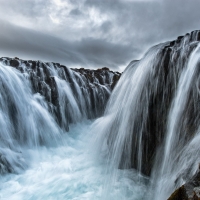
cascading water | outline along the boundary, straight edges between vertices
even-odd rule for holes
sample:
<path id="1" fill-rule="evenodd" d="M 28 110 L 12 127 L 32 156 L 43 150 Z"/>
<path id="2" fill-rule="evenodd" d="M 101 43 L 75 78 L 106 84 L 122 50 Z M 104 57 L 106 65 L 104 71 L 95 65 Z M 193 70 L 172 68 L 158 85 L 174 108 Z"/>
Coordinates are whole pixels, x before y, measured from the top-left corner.
<path id="1" fill-rule="evenodd" d="M 190 56 L 187 66 L 182 72 L 178 83 L 177 90 L 174 97 L 169 114 L 168 118 L 167 129 L 166 137 L 164 147 L 164 155 L 158 155 L 158 160 L 163 160 L 161 165 L 155 166 L 154 176 L 153 178 L 155 182 L 154 186 L 156 189 L 153 199 L 157 200 L 162 199 L 166 199 L 173 190 L 178 186 L 179 186 L 192 177 L 198 168 L 200 161 L 198 154 L 200 150 L 199 146 L 197 145 L 199 140 L 199 128 L 198 120 L 194 118 L 192 119 L 197 128 L 197 132 L 192 140 L 188 137 L 186 129 L 184 127 L 186 123 L 185 117 L 187 119 L 190 115 L 189 111 L 191 110 L 187 109 L 189 98 L 199 99 L 191 92 L 192 86 L 196 84 L 196 77 L 199 77 L 200 55 L 200 44 L 197 47 Z M 198 109 L 198 105 L 195 105 L 195 109 L 199 110 Z M 198 90 L 199 85 L 196 85 Z"/>
<path id="2" fill-rule="evenodd" d="M 107 158 L 110 163 L 110 172 L 118 168 L 127 169 L 131 169 L 133 163 L 131 161 L 133 157 L 137 156 L 138 159 L 134 166 L 141 171 L 142 159 L 142 134 L 145 124 L 142 122 L 146 121 L 147 115 L 148 105 L 150 93 L 148 91 L 148 84 L 150 73 L 155 62 L 159 51 L 159 47 L 155 47 L 148 52 L 143 60 L 139 61 L 135 61 L 130 64 L 122 76 L 120 80 L 120 84 L 117 85 L 108 103 L 107 109 L 104 114 L 103 118 L 99 118 L 94 125 L 94 129 L 99 130 L 97 136 L 96 140 L 97 142 L 96 147 L 99 143 L 99 151 L 103 151 L 106 149 Z M 137 134 L 132 134 L 135 130 Z"/>
<path id="3" fill-rule="evenodd" d="M 50 111 L 59 125 L 67 130 L 69 123 L 74 123 L 83 119 L 84 118 L 93 118 L 97 117 L 102 114 L 106 103 L 111 91 L 112 84 L 116 81 L 115 79 L 119 78 L 119 73 L 115 73 L 108 70 L 81 70 L 71 70 L 64 66 L 57 63 L 46 63 L 38 61 L 26 61 L 18 59 L 1 58 L 2 62 L 6 65 L 11 66 L 17 69 L 29 80 L 33 93 L 40 93 L 45 99 L 48 105 Z M 88 72 L 84 74 L 85 71 Z"/>
<path id="4" fill-rule="evenodd" d="M 20 167 L 24 169 L 25 165 L 23 162 L 23 152 L 21 148 L 25 147 L 31 148 L 49 144 L 54 145 L 59 141 L 61 144 L 61 134 L 67 130 L 68 130 L 69 123 L 76 123 L 88 118 L 98 116 L 106 102 L 109 94 L 110 94 L 110 86 L 105 84 L 100 85 L 97 78 L 94 82 L 88 83 L 77 73 L 70 70 L 66 67 L 58 64 L 37 62 L 33 61 L 29 62 L 17 59 L 13 60 L 6 58 L 2 58 L 3 64 L 0 63 L 0 122 L 1 128 L 0 132 L 1 144 L 0 173 L 13 172 L 18 172 Z M 97 91 L 101 94 L 102 107 L 98 108 L 94 106 L 96 101 L 100 98 L 97 97 Z M 106 71 L 107 75 L 111 74 L 111 81 L 115 74 L 109 71 Z M 13 152 L 13 156 L 10 156 L 8 152 Z M 92 88 L 86 87 L 90 84 Z M 97 75 L 101 76 L 101 72 Z M 93 85 L 95 83 L 98 87 Z M 11 65 L 12 67 L 6 66 Z"/>
<path id="5" fill-rule="evenodd" d="M 130 168 L 136 168 L 139 172 L 142 170 L 143 154 L 143 132 L 146 126 L 145 122 L 147 121 L 148 115 L 148 105 L 150 100 L 151 92 L 149 89 L 149 82 L 153 77 L 151 73 L 155 63 L 157 63 L 157 57 L 159 56 L 160 46 L 156 46 L 149 50 L 141 61 L 133 61 L 128 66 L 120 79 L 119 83 L 114 90 L 108 103 L 104 116 L 95 121 L 93 125 L 92 130 L 98 133 L 94 139 L 94 143 L 97 150 L 97 154 L 103 155 L 107 160 L 108 165 L 106 166 L 106 170 L 109 175 L 105 181 L 103 199 L 111 199 L 110 194 L 111 189 L 121 176 L 126 176 L 127 171 L 136 175 L 134 180 L 136 180 L 138 186 L 144 185 L 148 182 L 148 178 L 142 175 L 135 170 Z M 144 188 L 143 192 L 139 199 L 144 197 L 146 189 Z M 132 163 L 132 159 L 136 159 L 136 162 Z M 124 175 L 118 174 L 121 168 L 121 173 Z"/>
<path id="6" fill-rule="evenodd" d="M 104 161 L 99 159 L 99 157 L 95 158 L 91 156 L 92 150 L 88 148 L 88 143 L 93 135 L 93 132 L 89 132 L 89 128 L 91 123 L 90 121 L 84 121 L 82 124 L 70 125 L 70 131 L 62 136 L 63 145 L 59 145 L 56 147 L 40 147 L 36 150 L 31 149 L 27 149 L 28 153 L 31 157 L 28 169 L 24 173 L 2 176 L 0 180 L 0 197 L 3 199 L 22 200 L 20 199 L 36 200 L 50 199 L 89 200 L 102 200 L 104 192 L 103 187 L 104 179 L 110 175 L 105 172 L 106 165 Z M 127 171 L 125 174 L 126 176 L 119 171 L 119 177 L 121 173 L 121 178 L 117 180 L 111 188 L 110 195 L 109 200 L 114 199 L 119 200 L 123 199 L 130 200 L 137 200 L 141 198 L 145 189 L 145 185 L 138 185 L 136 181 L 135 174 Z"/>
<path id="7" fill-rule="evenodd" d="M 68 75 L 61 70 L 57 69 L 51 64 L 40 63 L 36 66 L 31 66 L 26 63 L 22 62 L 16 67 L 9 67 L 10 63 L 5 63 L 9 59 L 4 59 L 4 64 L 0 64 L 0 123 L 1 127 L 0 132 L 0 199 L 11 199 L 15 200 L 28 199 L 71 199 L 75 200 L 82 199 L 102 199 L 104 178 L 110 175 L 104 170 L 107 163 L 103 160 L 95 159 L 90 155 L 92 151 L 89 147 L 90 139 L 95 133 L 89 131 L 91 122 L 86 121 L 87 116 L 89 118 L 99 115 L 101 111 L 97 104 L 100 100 L 102 108 L 106 101 L 106 95 L 110 93 L 110 89 L 109 80 L 112 84 L 114 74 L 106 69 L 105 74 L 109 79 L 100 76 L 102 85 L 94 75 L 95 82 L 90 82 L 79 74 L 72 71 L 68 70 Z M 135 174 L 127 171 L 126 176 L 122 176 L 112 187 L 112 193 L 108 199 L 136 199 L 141 196 L 144 189 L 144 185 L 137 185 L 134 178 Z M 101 76 L 100 69 L 96 75 Z M 66 133 L 67 128 L 70 127 L 70 131 Z M 92 88 L 86 88 L 88 84 Z M 81 120 L 83 124 L 78 124 Z M 135 184 L 135 188 L 130 186 Z"/>
<path id="8" fill-rule="evenodd" d="M 0 155 L 1 155 L 0 162 L 0 173 L 11 172 L 18 172 L 20 168 L 24 168 L 26 165 L 24 164 L 23 157 L 22 146 L 35 147 L 45 144 L 54 145 L 58 138 L 60 141 L 60 135 L 61 131 L 54 121 L 51 115 L 47 110 L 47 104 L 43 101 L 42 97 L 38 94 L 33 95 L 31 92 L 29 82 L 16 70 L 12 68 L 0 65 L 0 85 L 1 89 L 0 98 L 0 128 L 1 126 L 0 135 L 0 142 L 1 146 Z"/>

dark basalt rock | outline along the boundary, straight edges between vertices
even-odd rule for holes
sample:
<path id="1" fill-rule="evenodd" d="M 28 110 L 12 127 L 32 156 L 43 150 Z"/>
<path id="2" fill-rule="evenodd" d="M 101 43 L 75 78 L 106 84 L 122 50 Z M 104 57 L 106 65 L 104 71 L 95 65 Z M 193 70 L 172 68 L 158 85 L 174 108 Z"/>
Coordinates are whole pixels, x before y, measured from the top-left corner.
<path id="1" fill-rule="evenodd" d="M 14 59 L 13 59 L 11 60 L 10 61 L 10 65 L 13 67 L 18 67 L 19 65 L 19 64 L 18 60 Z"/>
<path id="2" fill-rule="evenodd" d="M 121 74 L 117 72 L 118 73 L 113 76 L 113 81 L 111 85 L 111 89 L 113 90 L 120 78 L 120 76 Z"/>
<path id="3" fill-rule="evenodd" d="M 188 200 L 188 198 L 185 187 L 183 186 L 185 185 L 182 186 L 175 191 L 174 192 L 168 199 L 169 200 Z"/>
<path id="4" fill-rule="evenodd" d="M 91 100 L 91 107 L 94 112 L 94 115 L 89 117 L 90 118 L 95 118 L 93 117 L 95 116 L 99 116 L 103 114 L 106 104 L 104 103 L 105 99 L 108 100 L 109 96 L 108 92 L 106 91 L 107 89 L 109 91 L 113 90 L 114 87 L 118 81 L 121 75 L 119 72 L 114 72 L 109 70 L 108 68 L 104 67 L 105 68 L 94 70 L 81 68 L 79 69 L 71 69 L 71 70 L 76 72 L 75 75 L 76 80 L 85 95 L 89 95 L 89 97 Z M 106 90 L 101 89 L 103 85 L 104 87 L 105 85 Z M 82 80 L 80 79 L 84 80 L 84 86 Z M 95 97 L 99 96 L 98 97 L 98 98 Z"/>
<path id="5" fill-rule="evenodd" d="M 90 119 L 95 118 L 103 114 L 105 107 L 111 91 L 119 80 L 121 74 L 117 72 L 110 71 L 109 68 L 103 67 L 105 68 L 94 70 L 86 69 L 82 68 L 78 69 L 70 69 L 65 66 L 58 63 L 46 63 L 41 61 L 23 60 L 16 57 L 12 59 L 13 58 L 2 57 L 0 60 L 2 62 L 6 65 L 14 67 L 18 70 L 23 74 L 28 74 L 28 78 L 30 81 L 32 87 L 33 93 L 39 93 L 44 96 L 49 106 L 50 112 L 52 112 L 55 119 L 60 126 L 66 130 L 68 130 L 68 126 L 65 124 L 73 123 L 73 121 L 70 116 L 71 116 L 68 106 L 68 101 L 66 98 L 64 107 L 66 110 L 66 116 L 68 116 L 68 122 L 63 122 L 61 115 L 63 107 L 59 103 L 59 91 L 54 77 L 53 70 L 57 72 L 59 79 L 66 81 L 69 84 L 74 96 L 77 103 L 81 104 L 80 91 L 85 99 L 87 110 L 86 117 Z M 86 112 L 85 111 L 79 104 L 79 108 L 82 112 Z"/>

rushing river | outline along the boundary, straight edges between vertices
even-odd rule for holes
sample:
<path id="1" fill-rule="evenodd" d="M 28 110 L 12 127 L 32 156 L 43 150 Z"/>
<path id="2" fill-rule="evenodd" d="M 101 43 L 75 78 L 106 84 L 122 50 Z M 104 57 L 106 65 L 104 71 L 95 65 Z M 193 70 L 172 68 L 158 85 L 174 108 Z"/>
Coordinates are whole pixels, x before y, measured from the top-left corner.
<path id="1" fill-rule="evenodd" d="M 86 120 L 86 122 L 79 124 L 70 127 L 70 133 L 62 135 L 63 145 L 56 147 L 47 148 L 45 147 L 39 147 L 36 149 L 26 149 L 26 156 L 29 157 L 28 169 L 20 174 L 10 174 L 1 176 L 0 183 L 0 199 L 7 200 L 24 200 L 22 199 L 31 200 L 42 200 L 46 199 L 51 200 L 59 199 L 74 200 L 83 200 L 110 199 L 120 200 L 124 199 L 129 200 L 137 200 L 142 199 L 147 187 L 138 180 L 138 175 L 132 171 L 128 171 L 118 170 L 118 180 L 109 188 L 110 192 L 105 195 L 106 187 L 105 189 L 106 182 L 109 178 L 109 174 L 106 173 L 107 164 L 106 163 L 102 156 L 96 157 L 94 146 L 91 143 L 95 140 L 94 137 L 95 133 L 92 133 L 90 128 L 92 122 Z"/>

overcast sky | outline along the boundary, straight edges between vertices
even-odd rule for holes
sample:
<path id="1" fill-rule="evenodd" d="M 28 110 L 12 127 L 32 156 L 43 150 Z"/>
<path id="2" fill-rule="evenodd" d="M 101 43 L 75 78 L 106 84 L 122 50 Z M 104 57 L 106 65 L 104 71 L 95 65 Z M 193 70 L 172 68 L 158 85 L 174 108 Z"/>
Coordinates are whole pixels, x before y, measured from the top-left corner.
<path id="1" fill-rule="evenodd" d="M 155 44 L 174 39 L 178 36 L 194 30 L 200 29 L 200 0 L 0 0 L 0 56 L 17 57 L 25 59 L 34 59 L 38 60 L 59 62 L 70 67 L 75 67 L 98 68 L 106 66 L 115 70 L 122 70 L 132 60 L 141 58 L 148 48 Z"/>

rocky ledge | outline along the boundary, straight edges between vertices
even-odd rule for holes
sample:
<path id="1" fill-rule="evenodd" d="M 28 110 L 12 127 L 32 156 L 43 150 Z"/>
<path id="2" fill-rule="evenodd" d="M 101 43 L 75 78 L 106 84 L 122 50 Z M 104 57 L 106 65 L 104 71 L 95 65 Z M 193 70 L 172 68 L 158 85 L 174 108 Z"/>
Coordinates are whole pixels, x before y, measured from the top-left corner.
<path id="1" fill-rule="evenodd" d="M 92 119 L 98 117 L 102 115 L 106 106 L 108 99 L 112 90 L 118 81 L 121 75 L 119 72 L 114 72 L 105 67 L 104 68 L 95 70 L 82 68 L 78 69 L 71 69 L 65 66 L 58 63 L 50 62 L 46 62 L 30 60 L 23 60 L 16 57 L 15 58 L 1 57 L 0 62 L 7 66 L 10 66 L 16 69 L 23 74 L 26 78 L 30 82 L 33 94 L 38 93 L 44 97 L 49 106 L 49 110 L 53 115 L 56 121 L 60 126 L 66 130 L 68 130 L 68 125 L 71 123 L 75 123 L 77 119 L 73 119 L 73 105 L 70 103 L 72 96 L 83 118 Z M 62 85 L 63 81 L 67 88 L 66 90 L 70 91 L 70 95 L 66 95 Z"/>
<path id="2" fill-rule="evenodd" d="M 200 169 L 189 181 L 174 191 L 168 199 L 169 200 L 200 200 Z"/>

